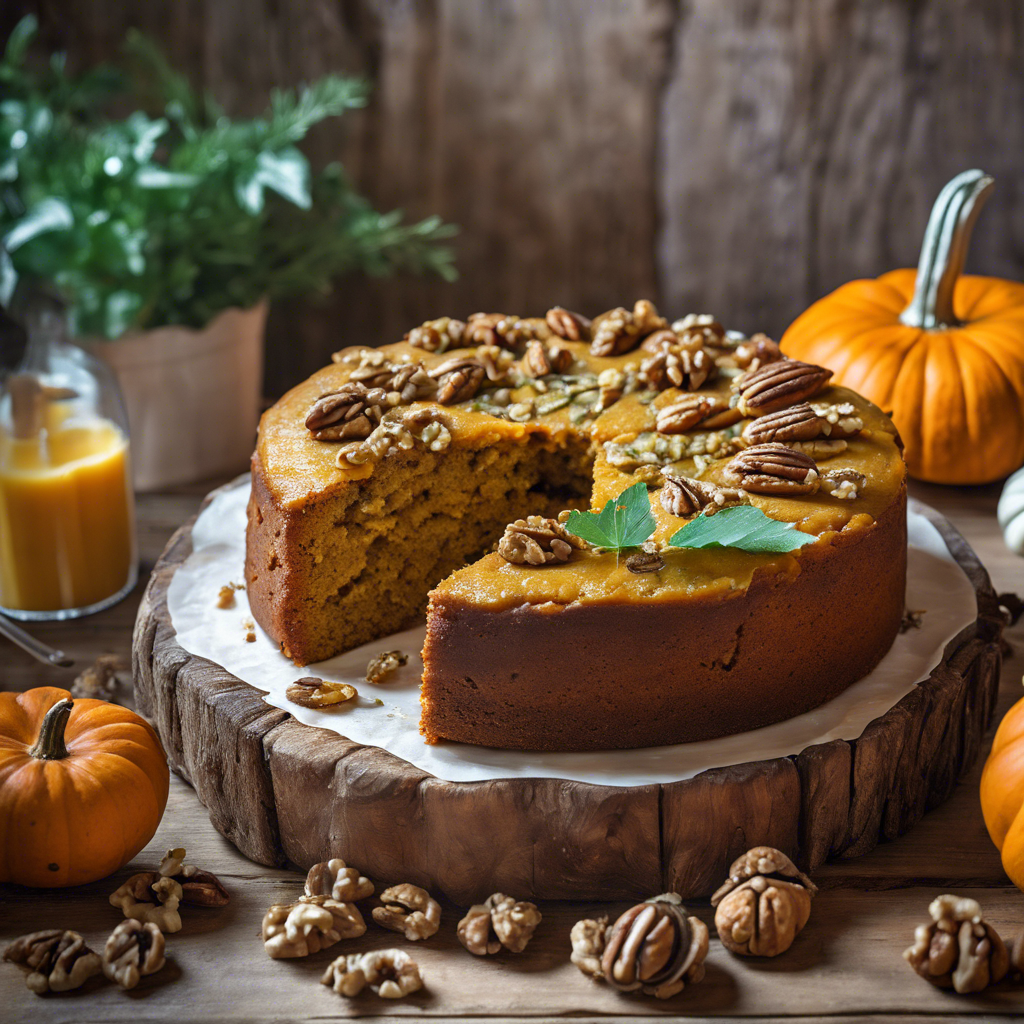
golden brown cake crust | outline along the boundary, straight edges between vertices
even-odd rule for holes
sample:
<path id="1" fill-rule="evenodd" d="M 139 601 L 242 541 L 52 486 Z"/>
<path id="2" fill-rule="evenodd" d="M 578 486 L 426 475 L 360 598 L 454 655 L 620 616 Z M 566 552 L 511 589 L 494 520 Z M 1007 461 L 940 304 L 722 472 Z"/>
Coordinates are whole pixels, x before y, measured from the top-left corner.
<path id="1" fill-rule="evenodd" d="M 423 728 L 429 743 L 446 739 L 510 749 L 572 751 L 643 747 L 702 740 L 757 728 L 804 713 L 828 701 L 873 669 L 890 647 L 898 631 L 904 607 L 906 552 L 906 486 L 889 509 L 867 530 L 837 534 L 829 545 L 815 545 L 802 551 L 798 576 L 759 573 L 745 591 L 731 598 L 685 603 L 571 605 L 563 608 L 525 605 L 505 610 L 481 609 L 437 592 L 432 596 L 424 655 Z"/>

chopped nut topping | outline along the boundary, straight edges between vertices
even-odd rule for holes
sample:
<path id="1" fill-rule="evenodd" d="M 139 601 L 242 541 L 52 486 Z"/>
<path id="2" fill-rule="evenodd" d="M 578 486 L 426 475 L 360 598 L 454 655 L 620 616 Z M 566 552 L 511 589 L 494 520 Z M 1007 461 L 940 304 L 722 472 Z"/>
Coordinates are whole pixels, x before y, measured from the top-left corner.
<path id="1" fill-rule="evenodd" d="M 806 400 L 824 388 L 832 376 L 832 371 L 819 366 L 790 359 L 784 359 L 761 366 L 734 380 L 732 387 L 739 394 L 738 407 L 744 416 L 760 416 Z"/>
<path id="2" fill-rule="evenodd" d="M 521 402 L 517 402 L 509 406 L 507 412 L 509 418 L 515 422 L 524 422 L 532 418 L 534 411 L 534 404 L 533 399 Z"/>
<path id="3" fill-rule="evenodd" d="M 357 937 L 365 932 L 365 923 L 354 904 L 342 903 L 323 896 L 304 897 L 296 904 L 271 906 L 264 915 L 261 933 L 265 948 L 269 956 L 274 959 L 305 957 L 333 945 L 344 937 Z"/>
<path id="4" fill-rule="evenodd" d="M 437 932 L 440 924 L 441 907 L 423 888 L 408 883 L 387 888 L 380 897 L 385 906 L 373 908 L 372 915 L 376 922 L 387 929 L 403 933 L 408 940 L 413 941 L 429 938 Z"/>
<path id="5" fill-rule="evenodd" d="M 923 621 L 923 616 L 927 610 L 915 610 L 905 609 L 899 629 L 900 634 L 907 633 L 910 629 L 920 629 Z"/>
<path id="6" fill-rule="evenodd" d="M 983 920 L 981 907 L 975 900 L 942 894 L 932 902 L 929 908 L 932 923 L 918 926 L 915 931 L 914 942 L 902 955 L 920 976 L 940 988 L 951 988 L 962 994 L 982 991 L 990 984 L 996 984 L 1009 972 L 1010 958 L 1004 943 L 993 927 Z"/>
<path id="7" fill-rule="evenodd" d="M 557 336 L 565 340 L 576 341 L 589 341 L 591 334 L 591 323 L 590 319 L 578 313 L 567 310 L 560 306 L 555 306 L 547 312 L 545 319 L 552 332 Z"/>
<path id="8" fill-rule="evenodd" d="M 330 964 L 321 979 L 321 983 L 330 987 L 338 994 L 348 997 L 354 997 L 368 985 L 379 997 L 392 999 L 401 998 L 423 988 L 423 982 L 418 966 L 404 951 L 397 949 L 387 949 L 360 954 L 342 955 Z"/>
<path id="9" fill-rule="evenodd" d="M 317 677 L 302 677 L 287 687 L 286 694 L 288 700 L 302 707 L 318 709 L 350 701 L 358 695 L 356 688 L 350 684 L 323 680 Z"/>
<path id="10" fill-rule="evenodd" d="M 730 877 L 713 896 L 711 902 L 716 909 L 715 923 L 723 945 L 737 955 L 774 957 L 788 949 L 809 918 L 812 897 L 818 891 L 810 879 L 798 869 L 786 855 L 770 847 L 755 847 L 735 861 L 730 869 Z"/>
<path id="11" fill-rule="evenodd" d="M 365 675 L 366 681 L 378 685 L 386 681 L 388 677 L 400 667 L 406 665 L 408 661 L 408 655 L 400 650 L 382 652 L 373 658 L 368 664 Z"/>
<path id="12" fill-rule="evenodd" d="M 830 428 L 826 436 L 833 438 L 849 438 L 859 433 L 863 428 L 863 421 L 856 411 L 855 406 L 851 403 L 829 404 L 812 404 L 813 411 L 828 423 Z"/>
<path id="13" fill-rule="evenodd" d="M 605 357 L 623 354 L 637 347 L 643 338 L 668 326 L 668 322 L 659 315 L 653 304 L 648 300 L 637 300 L 632 313 L 621 306 L 603 314 L 593 321 L 590 351 L 594 356 Z"/>
<path id="14" fill-rule="evenodd" d="M 665 563 L 655 543 L 647 540 L 642 546 L 642 550 L 627 557 L 626 562 L 626 567 L 631 573 L 638 574 L 658 571 L 664 567 Z"/>
<path id="15" fill-rule="evenodd" d="M 89 948 L 80 934 L 70 930 L 50 929 L 21 936 L 9 944 L 3 953 L 3 959 L 28 969 L 26 984 L 30 990 L 40 995 L 48 991 L 61 992 L 77 989 L 90 978 L 102 972 L 101 957 Z"/>
<path id="16" fill-rule="evenodd" d="M 785 358 L 776 342 L 763 333 L 758 333 L 737 346 L 733 354 L 733 358 L 737 366 L 746 370 L 755 370 L 769 363 L 776 362 Z"/>
<path id="17" fill-rule="evenodd" d="M 508 375 L 509 371 L 516 361 L 513 353 L 497 346 L 481 346 L 476 349 L 475 357 L 484 367 L 485 372 L 488 382 L 503 383 Z"/>
<path id="18" fill-rule="evenodd" d="M 821 477 L 821 486 L 828 494 L 841 500 L 853 500 L 857 498 L 862 490 L 866 485 L 866 478 L 864 474 L 851 469 L 838 469 L 825 472 Z"/>
<path id="19" fill-rule="evenodd" d="M 339 858 L 335 858 L 314 865 L 309 870 L 305 884 L 305 896 L 329 896 L 336 900 L 344 902 L 353 902 L 373 896 L 375 886 L 355 868 L 347 866 L 345 861 Z"/>
<path id="20" fill-rule="evenodd" d="M 780 443 L 767 443 L 753 446 L 735 456 L 725 467 L 725 476 L 729 481 L 749 492 L 760 494 L 777 494 L 802 495 L 814 493 L 819 487 L 819 476 L 813 459 Z"/>
<path id="21" fill-rule="evenodd" d="M 180 885 L 182 893 L 181 900 L 182 904 L 209 907 L 220 907 L 229 904 L 229 896 L 226 889 L 215 875 L 192 865 L 183 863 L 186 853 L 184 847 L 168 850 L 157 871 L 161 877 L 170 878 Z"/>
<path id="22" fill-rule="evenodd" d="M 430 371 L 430 376 L 437 380 L 438 390 L 436 398 L 440 404 L 448 405 L 466 401 L 474 397 L 482 384 L 486 373 L 486 367 L 480 360 L 470 357 L 453 357 Z"/>
<path id="23" fill-rule="evenodd" d="M 572 947 L 571 962 L 576 965 L 581 972 L 593 978 L 603 980 L 604 975 L 601 959 L 605 948 L 608 926 L 607 915 L 597 919 L 586 919 L 578 921 L 573 927 L 570 933 L 570 940 Z"/>
<path id="24" fill-rule="evenodd" d="M 313 404 L 304 422 L 314 439 L 322 441 L 356 440 L 366 438 L 380 421 L 383 414 L 389 406 L 387 402 L 387 394 L 383 388 L 370 389 L 358 382 L 352 381 L 335 390 L 323 395 Z"/>
<path id="25" fill-rule="evenodd" d="M 464 918 L 459 922 L 457 931 L 460 942 L 472 953 L 479 956 L 497 953 L 503 946 L 513 952 L 523 952 L 542 918 L 537 908 L 533 903 L 518 901 L 501 893 L 495 893 L 482 904 L 471 907 Z"/>
<path id="26" fill-rule="evenodd" d="M 705 976 L 704 962 L 709 946 L 708 929 L 699 918 L 687 915 L 675 893 L 660 896 L 632 908 L 619 917 L 608 933 L 602 959 L 603 974 L 606 981 L 621 991 L 641 990 L 658 998 L 668 998 L 683 990 L 686 982 L 697 983 Z"/>
<path id="27" fill-rule="evenodd" d="M 687 339 L 687 344 L 697 343 L 712 348 L 720 347 L 726 338 L 726 332 L 724 326 L 713 316 L 709 314 L 689 314 L 671 325 L 673 331 L 682 339 Z"/>
<path id="28" fill-rule="evenodd" d="M 95 662 L 76 677 L 70 688 L 72 698 L 112 700 L 118 688 L 117 673 L 130 670 L 130 665 L 118 654 L 104 654 L 96 658 Z"/>
<path id="29" fill-rule="evenodd" d="M 443 352 L 452 347 L 460 347 L 466 330 L 466 323 L 452 318 L 444 317 L 426 322 L 407 333 L 403 339 L 411 345 L 430 352 Z"/>
<path id="30" fill-rule="evenodd" d="M 724 406 L 717 399 L 704 395 L 688 394 L 656 411 L 656 431 L 663 434 L 681 434 L 695 427 L 714 413 L 721 410 Z"/>
<path id="31" fill-rule="evenodd" d="M 104 975 L 125 990 L 135 988 L 141 978 L 158 972 L 165 964 L 165 938 L 155 923 L 142 923 L 136 920 L 127 920 L 116 926 L 106 941 L 102 958 L 102 967 Z"/>
<path id="32" fill-rule="evenodd" d="M 524 520 L 518 520 L 508 525 L 497 547 L 498 554 L 507 561 L 516 564 L 540 565 L 568 561 L 573 549 L 581 550 L 586 547 L 586 543 L 566 530 L 557 520 L 538 516 L 531 516 Z"/>
<path id="33" fill-rule="evenodd" d="M 669 514 L 683 518 L 702 512 L 709 516 L 724 508 L 750 504 L 749 496 L 742 489 L 720 486 L 708 481 L 702 481 L 662 471 L 665 484 L 660 493 L 660 499 L 662 506 Z"/>
<path id="34" fill-rule="evenodd" d="M 109 897 L 110 904 L 121 909 L 125 918 L 155 925 L 164 933 L 178 932 L 182 926 L 178 909 L 183 893 L 181 885 L 173 879 L 152 871 L 133 875 Z"/>
<path id="35" fill-rule="evenodd" d="M 643 361 L 640 367 L 640 377 L 650 389 L 663 390 L 672 387 L 680 388 L 689 391 L 696 391 L 706 382 L 715 370 L 715 363 L 703 348 L 698 348 L 693 351 L 677 346 L 663 348 Z"/>

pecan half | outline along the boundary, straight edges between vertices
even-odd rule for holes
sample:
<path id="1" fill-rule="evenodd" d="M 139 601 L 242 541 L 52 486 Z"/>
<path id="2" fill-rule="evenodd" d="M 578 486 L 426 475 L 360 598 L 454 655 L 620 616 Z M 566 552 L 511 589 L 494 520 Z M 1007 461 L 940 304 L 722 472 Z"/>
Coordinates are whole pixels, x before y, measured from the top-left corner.
<path id="1" fill-rule="evenodd" d="M 937 897 L 928 908 L 933 922 L 918 926 L 914 935 L 914 944 L 902 954 L 914 971 L 938 988 L 952 988 L 961 994 L 981 991 L 990 984 L 998 983 L 1009 972 L 1010 958 L 1005 945 L 993 927 L 984 921 L 980 905 L 975 900 L 946 894 Z"/>
<path id="2" fill-rule="evenodd" d="M 739 392 L 738 406 L 744 416 L 760 416 L 806 400 L 824 388 L 832 376 L 832 371 L 816 365 L 790 359 L 784 359 L 761 366 L 739 377 L 733 384 L 733 389 Z"/>
<path id="3" fill-rule="evenodd" d="M 287 687 L 286 696 L 289 701 L 303 707 L 317 709 L 347 702 L 358 696 L 356 688 L 350 684 L 324 680 L 317 677 L 302 677 Z"/>
<path id="4" fill-rule="evenodd" d="M 863 421 L 855 415 L 853 406 L 848 404 L 832 407 L 824 406 L 816 408 L 804 402 L 758 417 L 748 424 L 743 433 L 744 440 L 753 445 L 770 442 L 780 442 L 787 443 L 820 439 L 841 440 L 854 435 L 862 429 Z M 822 415 L 823 410 L 831 410 L 829 415 Z"/>
<path id="5" fill-rule="evenodd" d="M 310 409 L 304 422 L 314 439 L 322 441 L 357 440 L 365 439 L 380 422 L 383 413 L 387 408 L 387 393 L 381 388 L 368 389 L 364 384 L 352 380 L 338 389 L 320 396 Z"/>
<path id="6" fill-rule="evenodd" d="M 641 990 L 659 998 L 668 998 L 682 990 L 686 982 L 697 983 L 705 976 L 704 960 L 709 947 L 707 927 L 698 918 L 687 915 L 676 894 L 665 894 L 632 908 L 619 917 L 609 932 L 602 958 L 603 973 L 606 981 L 621 991 Z"/>
<path id="7" fill-rule="evenodd" d="M 407 333 L 403 340 L 415 347 L 431 352 L 444 352 L 449 348 L 461 346 L 467 325 L 462 321 L 447 317 L 426 322 Z"/>
<path id="8" fill-rule="evenodd" d="M 486 366 L 480 361 L 471 357 L 453 357 L 430 371 L 430 376 L 436 379 L 438 387 L 436 399 L 440 404 L 448 405 L 471 400 L 482 385 L 486 372 Z"/>
<path id="9" fill-rule="evenodd" d="M 663 348 L 642 361 L 639 372 L 640 379 L 651 389 L 662 390 L 672 387 L 680 388 L 689 391 L 695 391 L 705 383 L 715 370 L 715 363 L 703 348 L 691 350 L 676 346 Z"/>
<path id="10" fill-rule="evenodd" d="M 802 495 L 814 493 L 818 488 L 820 482 L 815 461 L 808 456 L 780 443 L 766 443 L 751 447 L 733 457 L 725 468 L 725 476 L 727 480 L 749 492 L 760 494 Z"/>
<path id="11" fill-rule="evenodd" d="M 527 343 L 526 351 L 522 363 L 523 372 L 529 377 L 538 378 L 554 373 L 565 373 L 573 363 L 573 356 L 570 350 L 561 346 L 555 345 L 546 348 L 542 341 L 532 340 Z"/>
<path id="12" fill-rule="evenodd" d="M 585 542 L 569 532 L 555 519 L 537 516 L 531 516 L 509 524 L 497 546 L 497 553 L 507 561 L 516 564 L 541 565 L 568 561 L 573 549 L 582 550 L 587 546 Z"/>
<path id="13" fill-rule="evenodd" d="M 560 306 L 556 306 L 548 310 L 545 318 L 548 325 L 553 333 L 564 340 L 577 341 L 586 341 L 591 339 L 591 320 L 581 314 L 566 309 Z"/>
<path id="14" fill-rule="evenodd" d="M 750 504 L 749 496 L 741 489 L 720 486 L 708 481 L 702 481 L 662 471 L 665 483 L 660 493 L 661 506 L 671 515 L 683 518 L 702 512 L 709 516 L 724 508 Z"/>
<path id="15" fill-rule="evenodd" d="M 788 949 L 809 918 L 812 897 L 818 891 L 809 878 L 799 870 L 785 854 L 770 847 L 755 847 L 738 859 L 730 867 L 730 876 L 712 897 L 711 903 L 716 909 L 715 924 L 723 945 L 737 955 L 773 957 Z"/>
<path id="16" fill-rule="evenodd" d="M 2 958 L 27 969 L 26 986 L 37 994 L 68 991 L 78 988 L 90 978 L 102 972 L 101 957 L 89 948 L 80 934 L 71 930 L 49 929 L 21 936 L 8 945 Z"/>
<path id="17" fill-rule="evenodd" d="M 723 411 L 725 407 L 719 400 L 706 395 L 688 394 L 656 411 L 656 431 L 662 434 L 678 434 L 686 432 L 717 412 Z"/>
<path id="18" fill-rule="evenodd" d="M 628 571 L 635 574 L 640 574 L 658 571 L 664 567 L 665 563 L 655 543 L 647 540 L 642 546 L 642 550 L 627 557 L 625 565 Z"/>
<path id="19" fill-rule="evenodd" d="M 632 311 L 619 306 L 595 319 L 592 326 L 591 354 L 601 357 L 620 355 L 637 347 L 641 340 L 648 335 L 668 327 L 667 319 L 659 315 L 654 305 L 648 300 L 637 300 Z"/>

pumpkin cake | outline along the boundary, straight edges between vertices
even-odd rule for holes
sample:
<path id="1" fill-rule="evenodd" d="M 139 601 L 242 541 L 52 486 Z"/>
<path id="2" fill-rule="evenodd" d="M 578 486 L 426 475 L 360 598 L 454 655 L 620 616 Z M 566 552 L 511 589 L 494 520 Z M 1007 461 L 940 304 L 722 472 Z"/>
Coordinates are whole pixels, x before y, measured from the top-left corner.
<path id="1" fill-rule="evenodd" d="M 479 313 L 462 322 L 443 317 L 412 330 L 402 342 L 378 349 L 350 348 L 264 413 L 255 455 L 247 537 L 247 585 L 253 615 L 297 665 L 318 661 L 408 626 L 428 607 L 420 729 L 429 743 L 447 740 L 525 750 L 590 750 L 686 742 L 745 731 L 800 714 L 829 700 L 872 669 L 890 648 L 902 618 L 906 567 L 906 483 L 900 441 L 889 417 L 853 391 L 829 386 L 830 371 L 784 357 L 771 339 L 727 332 L 710 316 L 690 316 L 669 325 L 647 301 L 590 320 L 556 307 L 543 319 Z M 796 550 L 775 553 L 730 547 L 674 548 L 667 542 L 683 525 L 735 505 L 750 505 L 814 538 Z M 594 548 L 568 532 L 556 516 L 568 507 L 599 508 L 639 481 L 647 485 L 657 526 L 648 542 L 633 552 Z"/>

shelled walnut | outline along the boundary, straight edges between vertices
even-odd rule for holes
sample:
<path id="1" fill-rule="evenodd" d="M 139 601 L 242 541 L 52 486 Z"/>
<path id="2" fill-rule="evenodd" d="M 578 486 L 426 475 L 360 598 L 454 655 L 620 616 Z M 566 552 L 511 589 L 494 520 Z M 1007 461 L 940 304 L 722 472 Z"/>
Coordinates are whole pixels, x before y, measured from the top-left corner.
<path id="1" fill-rule="evenodd" d="M 619 307 L 602 314 L 592 322 L 592 340 L 590 348 L 591 354 L 601 357 L 621 355 L 637 347 L 645 337 L 669 326 L 667 320 L 659 315 L 653 303 L 648 300 L 637 300 L 632 311 Z"/>
<path id="2" fill-rule="evenodd" d="M 545 319 L 552 332 L 557 336 L 565 340 L 576 341 L 586 341 L 590 339 L 591 329 L 591 320 L 583 315 L 556 305 L 548 310 Z"/>
<path id="3" fill-rule="evenodd" d="M 937 987 L 950 988 L 961 994 L 977 992 L 1002 980 L 1010 969 L 1010 956 L 1002 940 L 993 927 L 984 921 L 980 905 L 975 900 L 946 894 L 938 896 L 929 907 L 932 923 L 919 925 L 915 931 L 913 945 L 904 951 L 904 957 L 916 973 Z"/>
<path id="4" fill-rule="evenodd" d="M 140 922 L 153 924 L 166 934 L 179 931 L 182 925 L 178 910 L 183 894 L 182 886 L 173 878 L 163 876 L 158 872 L 150 871 L 133 875 L 109 897 L 110 904 L 121 909 L 126 918 Z"/>
<path id="5" fill-rule="evenodd" d="M 608 930 L 605 919 L 579 921 L 572 929 L 573 954 L 571 959 L 583 973 L 602 978 L 620 991 L 637 991 L 663 999 L 681 992 L 686 984 L 698 983 L 705 975 L 704 961 L 709 947 L 708 929 L 700 919 L 687 914 L 677 894 L 667 893 L 630 908 Z M 600 974 L 595 970 L 600 955 Z"/>
<path id="6" fill-rule="evenodd" d="M 330 987 L 338 994 L 352 998 L 368 986 L 380 997 L 391 999 L 401 998 L 423 988 L 422 977 L 418 966 L 404 951 L 397 949 L 387 949 L 358 954 L 341 955 L 329 965 L 321 979 L 321 983 Z"/>
<path id="7" fill-rule="evenodd" d="M 271 906 L 264 915 L 261 932 L 265 948 L 269 956 L 274 959 L 303 957 L 329 947 L 342 939 L 357 937 L 365 933 L 365 924 L 360 913 L 354 904 L 340 902 L 326 896 L 303 896 L 296 904 Z"/>
<path id="8" fill-rule="evenodd" d="M 428 938 L 436 934 L 440 925 L 441 911 L 440 905 L 423 888 L 406 883 L 385 889 L 380 896 L 383 906 L 374 908 L 372 912 L 373 919 L 384 928 L 403 933 L 408 940 L 415 941 Z"/>
<path id="9" fill-rule="evenodd" d="M 310 868 L 305 881 L 305 895 L 310 896 L 326 895 L 341 901 L 352 902 L 372 896 L 374 892 L 374 884 L 355 868 L 347 865 L 345 861 L 339 858 L 334 858 L 314 865 Z"/>
<path id="10" fill-rule="evenodd" d="M 127 920 L 116 927 L 106 941 L 102 958 L 103 974 L 124 989 L 133 989 L 143 977 L 156 973 L 165 965 L 165 939 L 160 929 L 154 923 L 142 923 L 136 920 Z"/>
<path id="11" fill-rule="evenodd" d="M 71 930 L 49 929 L 21 936 L 9 944 L 3 953 L 3 959 L 27 969 L 26 986 L 37 994 L 69 991 L 78 988 L 90 978 L 102 972 L 101 957 L 88 947 L 80 934 Z"/>
<path id="12" fill-rule="evenodd" d="M 431 352 L 442 352 L 451 347 L 457 347 L 462 344 L 466 328 L 465 322 L 447 317 L 444 317 L 425 322 L 407 333 L 403 340 L 415 347 Z"/>
<path id="13" fill-rule="evenodd" d="M 715 924 L 723 945 L 734 954 L 749 956 L 773 957 L 788 949 L 809 919 L 812 898 L 817 891 L 812 881 L 784 854 L 770 847 L 755 847 L 732 863 L 729 877 L 713 896 L 711 902 L 716 909 Z"/>
<path id="14" fill-rule="evenodd" d="M 484 903 L 472 906 L 457 926 L 458 939 L 468 951 L 478 956 L 498 953 L 502 947 L 518 953 L 526 948 L 542 918 L 535 904 L 516 900 L 501 893 L 494 893 Z"/>
<path id="15" fill-rule="evenodd" d="M 507 561 L 514 564 L 541 565 L 566 562 L 574 550 L 582 550 L 587 546 L 585 542 L 567 531 L 557 520 L 538 516 L 530 516 L 523 520 L 518 520 L 506 526 L 504 533 L 497 546 L 497 553 Z"/>
<path id="16" fill-rule="evenodd" d="M 380 652 L 368 663 L 365 676 L 367 682 L 377 685 L 385 683 L 396 670 L 408 663 L 408 655 L 399 650 Z"/>
<path id="17" fill-rule="evenodd" d="M 186 850 L 182 848 L 168 850 L 158 869 L 158 873 L 163 877 L 171 878 L 180 885 L 182 891 L 181 904 L 209 907 L 221 907 L 228 904 L 230 897 L 224 886 L 214 874 L 185 863 Z"/>

